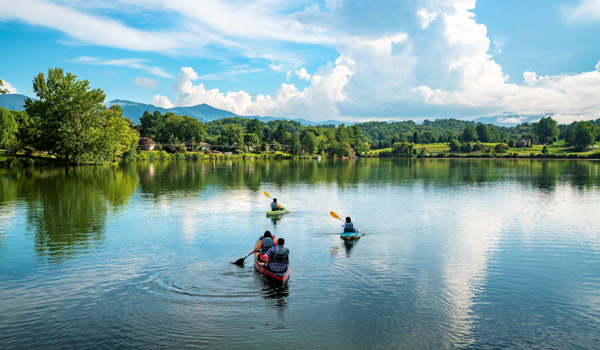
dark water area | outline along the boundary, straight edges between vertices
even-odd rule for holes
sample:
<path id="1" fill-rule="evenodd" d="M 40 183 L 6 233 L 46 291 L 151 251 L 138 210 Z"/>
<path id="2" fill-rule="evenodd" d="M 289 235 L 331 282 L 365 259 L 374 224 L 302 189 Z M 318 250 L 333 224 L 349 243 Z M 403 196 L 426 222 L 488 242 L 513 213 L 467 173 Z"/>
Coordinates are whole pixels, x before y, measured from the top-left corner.
<path id="1" fill-rule="evenodd" d="M 210 161 L 125 164 L 120 166 L 0 169 L 0 349 L 74 348 L 81 349 L 143 348 L 148 349 L 181 348 L 261 349 L 278 346 L 287 349 L 407 349 L 486 348 L 595 349 L 600 343 L 600 162 L 556 160 L 363 159 L 354 161 Z M 251 256 L 242 268 L 231 263 L 249 253 L 259 235 L 268 229 L 283 239 L 290 250 L 291 278 L 285 286 L 272 283 L 253 269 Z M 340 222 L 329 215 L 330 210 L 352 219 L 365 235 L 352 243 L 339 238 Z M 275 221 L 265 216 L 270 201 L 262 192 L 266 191 L 292 212 Z"/>

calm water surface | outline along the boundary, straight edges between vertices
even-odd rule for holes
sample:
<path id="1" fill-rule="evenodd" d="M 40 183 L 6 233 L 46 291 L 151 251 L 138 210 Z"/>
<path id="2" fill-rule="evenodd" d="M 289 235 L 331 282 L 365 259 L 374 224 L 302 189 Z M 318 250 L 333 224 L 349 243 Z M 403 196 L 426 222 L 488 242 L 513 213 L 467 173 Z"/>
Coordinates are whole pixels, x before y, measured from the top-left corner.
<path id="1" fill-rule="evenodd" d="M 279 345 L 283 348 L 362 349 L 526 348 L 555 349 L 594 349 L 600 344 L 600 162 L 517 160 L 366 160 L 350 161 L 211 161 L 132 164 L 115 167 L 0 169 L 0 349 L 25 348 L 197 348 L 256 349 Z M 291 278 L 287 286 L 272 285 L 253 270 L 251 257 L 242 268 L 230 263 L 250 252 L 256 239 L 266 228 L 285 239 L 291 254 Z M 366 234 L 352 245 L 339 239 L 340 222 L 329 216 L 329 210 L 351 218 Z M 267 191 L 293 212 L 277 222 L 265 217 L 269 202 L 262 191 Z"/>

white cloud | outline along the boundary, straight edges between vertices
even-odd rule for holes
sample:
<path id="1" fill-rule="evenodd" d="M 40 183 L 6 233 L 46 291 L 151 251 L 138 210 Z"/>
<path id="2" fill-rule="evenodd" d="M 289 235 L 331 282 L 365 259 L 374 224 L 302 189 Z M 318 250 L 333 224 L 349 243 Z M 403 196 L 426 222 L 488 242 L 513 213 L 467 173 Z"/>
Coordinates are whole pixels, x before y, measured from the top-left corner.
<path id="1" fill-rule="evenodd" d="M 154 95 L 156 96 L 153 96 L 151 104 L 155 106 L 156 106 L 169 109 L 169 108 L 173 108 L 174 106 L 168 98 L 164 96 L 158 95 Z"/>
<path id="2" fill-rule="evenodd" d="M 142 1 L 120 0 L 110 2 L 98 0 L 53 3 L 48 0 L 1 0 L 0 21 L 21 21 L 59 31 L 82 43 L 105 46 L 129 50 L 190 55 L 219 58 L 223 49 L 236 51 L 247 57 L 263 58 L 278 62 L 299 63 L 298 56 L 302 53 L 295 53 L 288 47 L 281 51 L 280 43 L 294 43 L 328 45 L 334 45 L 334 38 L 323 32 L 323 28 L 300 24 L 293 16 L 294 4 L 264 0 L 245 2 L 223 0 L 210 2 L 147 0 Z M 156 30 L 137 29 L 109 17 L 110 13 L 133 15 L 148 13 L 158 17 L 168 16 L 172 24 L 168 29 Z"/>
<path id="3" fill-rule="evenodd" d="M 159 77 L 168 78 L 172 78 L 173 76 L 165 71 L 161 68 L 156 66 L 150 66 L 144 63 L 149 60 L 137 58 L 116 59 L 108 60 L 101 59 L 97 57 L 81 56 L 71 61 L 73 62 L 86 64 L 93 65 L 100 65 L 117 66 L 128 67 L 136 69 L 143 70 L 151 74 Z"/>
<path id="4" fill-rule="evenodd" d="M 303 66 L 301 69 L 297 70 L 294 71 L 294 74 L 303 80 L 310 80 L 311 76 Z"/>
<path id="5" fill-rule="evenodd" d="M 278 71 L 276 72 L 282 71 L 283 67 L 280 65 L 274 64 L 276 63 L 271 62 L 269 65 L 269 69 L 270 68 L 274 71 Z"/>
<path id="6" fill-rule="evenodd" d="M 194 81 L 200 79 L 196 72 L 190 67 L 183 67 L 176 79 L 173 88 L 177 96 L 175 100 L 177 106 L 191 106 L 205 103 L 214 107 L 227 110 L 240 115 L 267 115 L 277 117 L 301 117 L 316 120 L 321 120 L 338 115 L 336 103 L 346 99 L 343 89 L 352 73 L 348 68 L 342 65 L 335 66 L 331 63 L 321 69 L 318 73 L 313 74 L 310 79 L 310 86 L 302 90 L 297 89 L 293 84 L 282 83 L 279 89 L 274 96 L 266 95 L 260 95 L 253 97 L 248 93 L 242 90 L 234 92 L 223 93 L 218 89 L 207 89 L 202 82 L 194 86 Z"/>
<path id="7" fill-rule="evenodd" d="M 2 80 L 2 84 L 0 87 L 0 89 L 5 90 L 7 90 L 7 93 L 10 94 L 15 94 L 17 93 L 17 89 L 4 79 L 2 79 L 0 77 L 0 80 Z"/>
<path id="8" fill-rule="evenodd" d="M 146 77 L 134 77 L 133 82 L 136 86 L 143 88 L 152 89 L 157 88 L 159 84 L 159 82 L 154 79 Z"/>
<path id="9" fill-rule="evenodd" d="M 563 14 L 568 22 L 573 23 L 577 22 L 590 23 L 600 21 L 600 0 L 582 0 L 575 6 L 564 6 L 562 9 Z"/>

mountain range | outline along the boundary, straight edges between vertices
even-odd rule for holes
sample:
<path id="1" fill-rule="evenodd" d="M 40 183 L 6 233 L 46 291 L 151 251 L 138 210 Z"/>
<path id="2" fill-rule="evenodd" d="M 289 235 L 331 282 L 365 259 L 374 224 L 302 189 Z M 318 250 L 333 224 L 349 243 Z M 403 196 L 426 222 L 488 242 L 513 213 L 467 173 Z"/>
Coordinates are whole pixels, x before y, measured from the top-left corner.
<path id="1" fill-rule="evenodd" d="M 122 107 L 124 116 L 134 122 L 134 124 L 139 124 L 143 113 L 147 111 L 151 113 L 158 111 L 164 113 L 171 112 L 178 115 L 186 115 L 197 119 L 203 122 L 207 122 L 224 118 L 233 117 L 240 117 L 250 119 L 255 119 L 265 122 L 282 119 L 299 121 L 302 125 L 318 125 L 331 124 L 338 125 L 343 123 L 339 121 L 329 120 L 321 122 L 314 122 L 303 119 L 281 118 L 237 115 L 231 112 L 215 108 L 207 104 L 203 104 L 187 107 L 182 107 L 164 108 L 132 101 L 116 99 L 104 104 L 108 106 L 117 104 Z M 536 115 L 498 115 L 500 116 L 485 117 L 479 118 L 473 121 L 477 122 L 493 124 L 503 126 L 514 126 L 523 123 L 536 121 L 544 116 Z M 6 94 L 0 96 L 0 107 L 12 110 L 24 110 L 24 101 L 29 97 L 21 94 Z M 356 124 L 356 122 L 345 122 L 346 126 Z"/>
<path id="2" fill-rule="evenodd" d="M 303 125 L 316 125 L 331 124 L 338 125 L 343 123 L 339 121 L 329 120 L 322 122 L 314 122 L 303 119 L 281 118 L 237 115 L 231 112 L 215 108 L 207 104 L 203 104 L 187 107 L 182 107 L 164 108 L 127 100 L 115 99 L 104 104 L 108 106 L 117 104 L 121 106 L 123 110 L 123 115 L 134 122 L 134 124 L 139 124 L 143 113 L 147 111 L 151 113 L 157 111 L 163 113 L 171 112 L 178 115 L 186 115 L 197 119 L 204 122 L 232 117 L 240 117 L 250 119 L 256 119 L 265 122 L 282 119 L 299 121 Z M 20 111 L 24 110 L 24 104 L 28 96 L 20 94 L 7 94 L 5 95 L 0 95 L 0 106 L 7 109 Z M 348 125 L 356 124 L 349 121 Z"/>

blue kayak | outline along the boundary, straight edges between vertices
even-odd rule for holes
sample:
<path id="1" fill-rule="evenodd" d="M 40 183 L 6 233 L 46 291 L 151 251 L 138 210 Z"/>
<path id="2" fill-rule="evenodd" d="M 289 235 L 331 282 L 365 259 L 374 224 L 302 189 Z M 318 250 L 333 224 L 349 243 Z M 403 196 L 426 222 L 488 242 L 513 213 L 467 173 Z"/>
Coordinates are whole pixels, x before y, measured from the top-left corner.
<path id="1" fill-rule="evenodd" d="M 344 232 L 340 233 L 340 238 L 341 238 L 345 240 L 352 240 L 356 239 L 360 237 L 360 232 L 356 231 L 352 231 L 354 232 Z"/>

